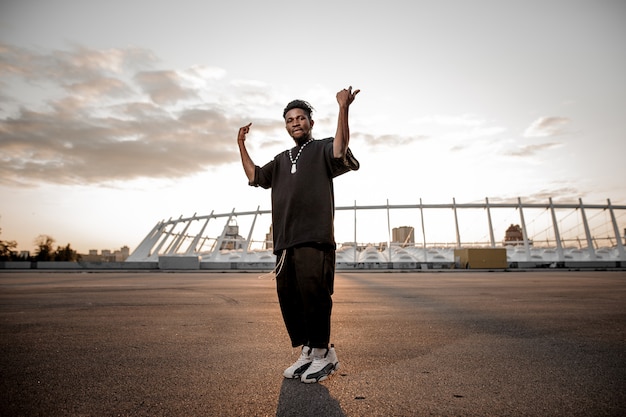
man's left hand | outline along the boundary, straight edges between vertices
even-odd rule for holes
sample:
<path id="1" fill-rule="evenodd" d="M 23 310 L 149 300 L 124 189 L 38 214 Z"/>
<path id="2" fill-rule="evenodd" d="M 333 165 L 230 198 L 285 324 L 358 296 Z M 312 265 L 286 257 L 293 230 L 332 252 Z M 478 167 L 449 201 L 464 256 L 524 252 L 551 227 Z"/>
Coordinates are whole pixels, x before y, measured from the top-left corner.
<path id="1" fill-rule="evenodd" d="M 348 106 L 353 102 L 356 96 L 360 91 L 360 89 L 355 89 L 357 90 L 352 91 L 352 86 L 351 86 L 347 89 L 343 89 L 337 93 L 336 97 L 339 104 L 341 106 L 343 105 Z"/>

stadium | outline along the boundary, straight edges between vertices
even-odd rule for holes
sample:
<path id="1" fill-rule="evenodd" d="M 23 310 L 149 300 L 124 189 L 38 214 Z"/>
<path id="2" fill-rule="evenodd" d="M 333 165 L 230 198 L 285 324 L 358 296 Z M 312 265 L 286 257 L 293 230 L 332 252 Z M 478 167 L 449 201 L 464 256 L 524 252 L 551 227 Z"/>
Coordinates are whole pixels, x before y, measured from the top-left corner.
<path id="1" fill-rule="evenodd" d="M 453 198 L 451 203 L 431 204 L 391 204 L 339 206 L 335 208 L 335 233 L 337 244 L 337 269 L 397 269 L 401 270 L 499 268 L 609 268 L 626 266 L 624 243 L 626 232 L 626 205 L 612 205 L 610 199 L 604 204 L 566 203 L 554 203 L 551 197 L 545 203 L 516 201 L 498 202 L 458 203 Z M 258 208 L 252 211 L 237 211 L 173 218 L 157 222 L 127 259 L 126 264 L 157 264 L 159 269 L 247 269 L 272 270 L 276 259 L 272 249 L 271 211 Z"/>

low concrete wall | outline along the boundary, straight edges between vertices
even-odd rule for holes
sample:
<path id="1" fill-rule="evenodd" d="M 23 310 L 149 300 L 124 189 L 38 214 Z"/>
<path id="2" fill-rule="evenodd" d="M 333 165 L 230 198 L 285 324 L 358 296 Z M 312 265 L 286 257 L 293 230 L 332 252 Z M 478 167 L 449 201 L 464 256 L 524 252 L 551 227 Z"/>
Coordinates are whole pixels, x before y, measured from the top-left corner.
<path id="1" fill-rule="evenodd" d="M 247 263 L 243 262 L 200 262 L 200 269 L 205 270 L 244 270 L 267 271 L 271 271 L 275 266 L 275 262 L 251 262 Z"/>
<path id="2" fill-rule="evenodd" d="M 152 270 L 160 268 L 157 262 L 71 262 L 49 262 L 13 261 L 0 261 L 0 270 L 29 270 L 33 269 L 42 270 Z"/>
<path id="3" fill-rule="evenodd" d="M 270 271 L 275 267 L 275 262 L 202 262 L 194 257 L 178 257 L 161 257 L 158 262 L 154 261 L 138 262 L 41 262 L 19 261 L 0 261 L 0 271 L 7 270 L 90 270 L 94 271 L 101 270 L 121 271 L 128 270 L 196 270 L 221 271 L 227 270 L 250 271 Z M 365 271 L 388 270 L 406 271 L 454 269 L 456 265 L 450 262 L 370 262 L 337 262 L 336 270 L 360 270 Z M 545 268 L 564 269 L 619 269 L 626 268 L 626 262 L 620 261 L 587 261 L 547 262 L 510 262 L 505 269 L 541 269 Z"/>
<path id="4" fill-rule="evenodd" d="M 31 262 L 21 261 L 2 261 L 4 262 L 0 262 L 0 268 L 7 269 L 31 269 Z"/>
<path id="5" fill-rule="evenodd" d="M 200 269 L 200 256 L 159 256 L 158 263 L 159 269 L 164 270 L 196 270 Z"/>
<path id="6" fill-rule="evenodd" d="M 85 269 L 104 270 L 158 270 L 159 266 L 158 262 L 154 261 L 155 262 L 79 262 L 81 266 Z"/>
<path id="7" fill-rule="evenodd" d="M 74 262 L 66 262 L 44 261 L 36 262 L 36 268 L 39 269 L 65 270 L 81 269 L 80 263 Z"/>

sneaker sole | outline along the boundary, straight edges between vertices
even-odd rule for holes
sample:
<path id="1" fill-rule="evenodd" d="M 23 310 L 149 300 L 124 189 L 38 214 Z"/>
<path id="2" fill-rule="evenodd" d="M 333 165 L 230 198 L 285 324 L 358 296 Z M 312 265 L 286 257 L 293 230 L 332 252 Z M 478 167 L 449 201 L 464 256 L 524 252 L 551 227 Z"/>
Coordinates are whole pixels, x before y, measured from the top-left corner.
<path id="1" fill-rule="evenodd" d="M 309 377 L 311 379 L 302 379 L 300 380 L 304 383 L 313 383 L 320 382 L 325 380 L 330 376 L 335 373 L 336 370 L 339 369 L 339 361 L 332 366 L 332 368 L 326 373 L 319 374 L 326 368 L 314 374 Z M 313 375 L 317 375 L 318 376 L 313 376 Z"/>

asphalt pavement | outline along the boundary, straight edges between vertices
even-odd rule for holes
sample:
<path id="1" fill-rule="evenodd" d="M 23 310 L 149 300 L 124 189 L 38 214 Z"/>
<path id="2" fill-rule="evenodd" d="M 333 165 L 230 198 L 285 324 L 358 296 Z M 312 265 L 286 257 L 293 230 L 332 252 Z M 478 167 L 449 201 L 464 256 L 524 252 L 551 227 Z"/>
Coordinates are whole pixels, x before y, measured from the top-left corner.
<path id="1" fill-rule="evenodd" d="M 87 272 L 1 271 L 0 281 L 0 416 L 503 416 L 626 416 L 626 271 L 582 271 L 548 270 L 504 272 L 442 270 L 418 272 L 340 272 L 336 275 L 332 335 L 341 367 L 330 379 L 314 385 L 282 378 L 282 371 L 300 355 L 291 347 L 279 313 L 274 281 L 255 272 Z"/>

